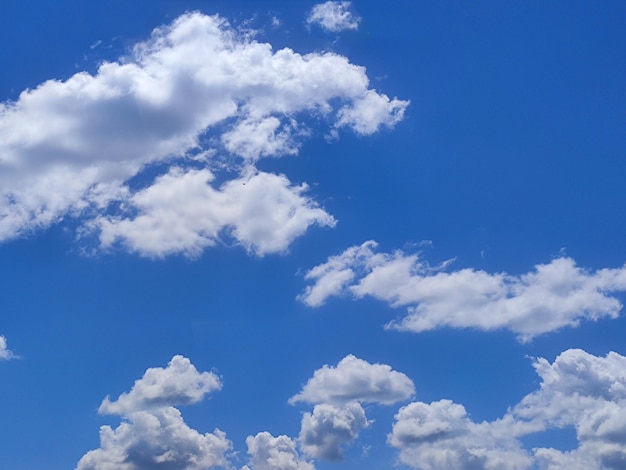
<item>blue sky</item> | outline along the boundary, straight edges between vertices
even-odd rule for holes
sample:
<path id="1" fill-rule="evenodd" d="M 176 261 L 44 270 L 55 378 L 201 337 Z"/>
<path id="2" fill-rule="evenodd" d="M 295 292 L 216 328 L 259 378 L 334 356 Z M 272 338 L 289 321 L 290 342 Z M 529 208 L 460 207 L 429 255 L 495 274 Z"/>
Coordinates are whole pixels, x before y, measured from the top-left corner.
<path id="1" fill-rule="evenodd" d="M 618 469 L 626 466 L 626 324 L 622 311 L 626 281 L 624 166 L 626 113 L 625 6 L 622 2 L 390 2 L 199 1 L 21 2 L 8 0 L 0 17 L 0 182 L 0 399 L 2 468 L 14 470 L 201 469 L 281 470 L 342 469 Z"/>

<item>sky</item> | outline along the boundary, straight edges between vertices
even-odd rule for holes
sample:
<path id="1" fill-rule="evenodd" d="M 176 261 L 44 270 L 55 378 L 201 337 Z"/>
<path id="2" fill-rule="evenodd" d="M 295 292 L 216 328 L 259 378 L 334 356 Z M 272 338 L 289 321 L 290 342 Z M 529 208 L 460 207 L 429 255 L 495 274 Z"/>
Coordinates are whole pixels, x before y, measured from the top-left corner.
<path id="1" fill-rule="evenodd" d="M 626 244 L 624 181 L 626 141 L 626 5 L 622 2 L 475 2 L 234 0 L 4 1 L 0 18 L 0 267 L 0 467 L 12 470 L 195 470 L 213 468 L 247 470 L 378 469 L 622 469 L 626 467 Z"/>

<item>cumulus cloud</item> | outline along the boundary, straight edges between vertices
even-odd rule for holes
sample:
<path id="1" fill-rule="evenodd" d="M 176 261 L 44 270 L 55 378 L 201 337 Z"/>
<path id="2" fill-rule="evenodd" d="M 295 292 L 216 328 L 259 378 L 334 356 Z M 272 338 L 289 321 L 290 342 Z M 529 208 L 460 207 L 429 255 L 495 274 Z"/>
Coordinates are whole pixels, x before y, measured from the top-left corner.
<path id="1" fill-rule="evenodd" d="M 325 403 L 340 405 L 355 401 L 360 402 L 378 403 L 388 405 L 410 398 L 415 392 L 414 383 L 404 374 L 393 370 L 388 364 L 371 364 L 352 355 L 348 355 L 340 361 L 336 367 L 326 365 L 314 372 L 313 376 L 303 388 L 301 392 L 290 399 L 290 403 L 305 402 L 314 404 Z"/>
<path id="2" fill-rule="evenodd" d="M 396 421 L 388 440 L 391 445 L 400 449 L 400 460 L 413 468 L 424 470 L 466 470 L 477 469 L 494 470 L 499 469 L 508 470 L 527 469 L 533 462 L 529 454 L 521 448 L 520 442 L 508 433 L 506 427 L 499 422 L 489 423 L 476 423 L 470 420 L 464 407 L 449 400 L 442 400 L 429 404 L 418 402 L 412 403 L 402 408 L 395 417 Z"/>
<path id="3" fill-rule="evenodd" d="M 0 335 L 0 360 L 7 360 L 12 358 L 16 356 L 8 349 L 7 344 L 6 338 L 4 336 Z"/>
<path id="4" fill-rule="evenodd" d="M 371 403 L 389 405 L 409 398 L 415 394 L 414 383 L 405 375 L 392 369 L 388 364 L 371 364 L 352 355 L 348 355 L 335 366 L 325 365 L 316 371 L 300 392 L 290 399 L 289 403 L 305 402 L 315 405 L 312 413 L 304 413 L 298 441 L 302 450 L 311 457 L 334 461 L 343 458 L 342 448 L 356 440 L 361 430 L 371 425 L 360 403 Z"/>
<path id="5" fill-rule="evenodd" d="M 581 320 L 597 320 L 604 317 L 616 318 L 623 307 L 621 302 L 610 294 L 626 290 L 626 267 L 593 271 L 582 269 L 571 258 L 563 257 L 535 266 L 533 271 L 520 275 L 501 273 L 492 274 L 471 268 L 449 271 L 447 262 L 439 267 L 432 267 L 416 254 L 406 254 L 401 251 L 390 253 L 377 252 L 376 242 L 368 241 L 361 245 L 352 247 L 308 271 L 304 278 L 312 282 L 298 298 L 311 307 L 321 306 L 330 296 L 347 295 L 357 299 L 369 296 L 385 301 L 394 307 L 408 306 L 408 314 L 388 324 L 388 328 L 414 332 L 420 332 L 443 327 L 462 328 L 474 328 L 486 331 L 507 329 L 516 333 L 521 341 L 527 341 L 538 335 L 567 326 L 577 326 Z"/>
<path id="6" fill-rule="evenodd" d="M 101 246 L 107 248 L 119 242 L 132 251 L 143 255 L 160 257 L 173 253 L 183 253 L 189 256 L 197 256 L 205 247 L 215 245 L 220 239 L 220 233 L 225 230 L 240 244 L 257 255 L 285 251 L 294 239 L 304 233 L 310 225 L 333 226 L 336 221 L 312 200 L 304 195 L 308 188 L 306 184 L 294 187 L 285 176 L 269 173 L 257 172 L 228 181 L 216 190 L 211 184 L 215 176 L 208 169 L 184 171 L 180 168 L 173 168 L 167 174 L 160 177 L 149 187 L 132 195 L 128 201 L 128 209 L 136 213 L 131 217 L 99 217 L 91 224 L 99 230 Z"/>
<path id="7" fill-rule="evenodd" d="M 103 414 L 115 414 L 122 415 L 126 413 L 172 405 L 185 405 L 197 403 L 203 399 L 206 394 L 221 389 L 222 385 L 218 377 L 212 372 L 198 372 L 189 359 L 176 354 L 171 360 L 166 368 L 149 368 L 141 379 L 136 381 L 130 392 L 121 394 L 116 401 L 110 401 L 109 396 L 105 398 L 98 411 Z"/>
<path id="8" fill-rule="evenodd" d="M 302 418 L 301 431 L 298 440 L 304 452 L 312 457 L 333 461 L 343 459 L 342 446 L 353 442 L 358 436 L 361 430 L 369 426 L 369 422 L 365 416 L 365 412 L 359 403 L 353 402 L 339 407 L 328 404 L 319 404 L 314 407 L 313 413 L 305 413 Z"/>
<path id="9" fill-rule="evenodd" d="M 50 80 L 21 93 L 17 101 L 0 103 L 0 242 L 53 225 L 67 216 L 77 217 L 83 226 L 102 231 L 100 240 L 105 246 L 113 240 L 121 240 L 123 245 L 141 254 L 162 256 L 173 252 L 193 254 L 215 242 L 219 224 L 193 225 L 197 212 L 183 208 L 198 204 L 197 198 L 181 201 L 174 219 L 184 227 L 179 235 L 177 226 L 169 224 L 170 234 L 163 234 L 169 220 L 154 220 L 156 216 L 171 217 L 171 209 L 143 213 L 149 188 L 138 188 L 128 181 L 144 180 L 144 169 L 157 165 L 165 171 L 152 184 L 161 185 L 173 175 L 211 179 L 207 172 L 216 157 L 227 160 L 227 168 L 244 168 L 238 176 L 227 178 L 235 186 L 260 157 L 296 154 L 301 140 L 311 133 L 307 121 L 325 122 L 333 129 L 346 126 L 361 135 L 398 121 L 409 103 L 372 91 L 365 69 L 332 52 L 301 54 L 287 48 L 274 51 L 271 45 L 253 40 L 249 34 L 240 33 L 220 17 L 188 12 L 165 26 L 156 29 L 149 40 L 136 45 L 128 56 L 102 64 L 94 75 L 82 71 L 65 80 Z M 240 242 L 255 254 L 281 250 L 312 223 L 328 224 L 330 215 L 310 215 L 311 201 L 300 201 L 288 235 L 269 225 L 258 231 L 245 232 L 245 220 L 227 217 L 226 231 L 242 231 Z M 131 218 L 123 211 L 135 209 L 150 220 L 147 228 L 158 230 L 139 239 L 135 232 L 137 218 Z M 275 210 L 276 198 L 264 198 L 263 214 Z M 205 205 L 216 204 L 214 189 L 205 191 Z M 279 185 L 298 196 L 298 189 L 281 178 Z M 249 192 L 232 193 L 228 196 L 248 198 Z M 234 208 L 246 206 L 244 201 L 231 201 Z M 286 210 L 280 198 L 276 210 Z M 204 161 L 194 156 L 209 155 Z"/>
<path id="10" fill-rule="evenodd" d="M 622 469 L 626 464 L 626 357 L 611 351 L 606 357 L 597 357 L 579 349 L 570 349 L 560 354 L 552 364 L 541 358 L 535 361 L 535 369 L 542 380 L 540 389 L 526 396 L 512 411 L 512 415 L 531 429 L 536 428 L 540 430 L 573 426 L 580 444 L 578 448 L 571 452 L 563 452 L 553 449 L 537 449 L 536 453 L 545 468 L 555 468 L 559 465 L 572 461 L 581 463 L 594 462 L 588 468 Z"/>
<path id="11" fill-rule="evenodd" d="M 554 470 L 565 468 L 577 469 L 598 468 L 614 470 L 622 469 L 626 463 L 626 374 L 626 357 L 613 352 L 604 357 L 598 357 L 578 349 L 570 349 L 559 355 L 552 364 L 542 358 L 535 360 L 534 367 L 541 379 L 540 389 L 527 395 L 500 419 L 490 422 L 475 423 L 469 418 L 463 406 L 444 399 L 430 404 L 415 402 L 400 409 L 387 442 L 400 450 L 400 460 L 413 468 L 422 470 L 439 469 L 522 469 L 537 468 Z M 575 429 L 579 445 L 575 450 L 566 451 L 550 448 L 523 449 L 520 437 L 552 429 L 560 429 L 568 427 Z"/>
<path id="12" fill-rule="evenodd" d="M 225 454 L 231 449 L 231 444 L 223 432 L 217 429 L 212 433 L 202 434 L 188 426 L 184 421 L 179 410 L 173 407 L 165 407 L 148 412 L 142 411 L 130 413 L 116 429 L 103 425 L 100 430 L 101 448 L 87 452 L 78 463 L 77 470 L 147 470 L 160 468 L 175 470 L 201 470 L 218 467 L 223 468 L 228 464 Z"/>
<path id="13" fill-rule="evenodd" d="M 298 453 L 296 448 L 296 444 L 290 437 L 283 435 L 274 438 L 269 432 L 261 432 L 254 436 L 249 436 L 246 440 L 250 457 L 249 466 L 244 466 L 241 470 L 315 470 L 313 463 L 301 458 Z"/>
<path id="14" fill-rule="evenodd" d="M 106 425 L 100 428 L 100 448 L 87 452 L 78 463 L 77 470 L 146 470 L 155 468 L 193 470 L 227 466 L 226 453 L 233 447 L 223 431 L 216 428 L 213 433 L 202 434 L 191 428 L 185 423 L 179 410 L 173 406 L 197 403 L 209 392 L 221 389 L 221 383 L 215 374 L 208 372 L 199 372 L 187 358 L 175 355 L 166 368 L 149 368 L 142 378 L 136 381 L 130 392 L 124 393 L 115 401 L 111 402 L 107 396 L 101 405 L 98 413 L 122 415 L 123 421 L 116 429 Z"/>
<path id="15" fill-rule="evenodd" d="M 359 16 L 350 11 L 351 1 L 328 1 L 326 2 L 314 5 L 306 20 L 308 24 L 316 24 L 325 30 L 336 33 L 345 30 L 356 30 L 361 20 Z"/>

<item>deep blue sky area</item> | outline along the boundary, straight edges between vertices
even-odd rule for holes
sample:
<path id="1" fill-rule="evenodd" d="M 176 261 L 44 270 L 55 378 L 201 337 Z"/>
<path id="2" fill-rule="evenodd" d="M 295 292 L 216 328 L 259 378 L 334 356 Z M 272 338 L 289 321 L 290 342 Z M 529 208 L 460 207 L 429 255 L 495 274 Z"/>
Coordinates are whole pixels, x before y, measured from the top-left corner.
<path id="1" fill-rule="evenodd" d="M 246 438 L 261 432 L 289 436 L 300 459 L 320 469 L 489 468 L 490 457 L 467 457 L 464 450 L 477 448 L 510 449 L 530 460 L 516 468 L 548 468 L 532 449 L 576 450 L 569 461 L 561 454 L 555 462 L 613 468 L 626 461 L 626 439 L 615 440 L 621 460 L 614 467 L 602 452 L 585 450 L 596 437 L 577 432 L 590 417 L 583 413 L 562 425 L 547 420 L 505 442 L 472 428 L 504 417 L 539 424 L 541 412 L 522 418 L 515 406 L 547 380 L 532 367 L 538 357 L 553 365 L 558 355 L 577 348 L 596 358 L 590 377 L 610 351 L 626 356 L 626 321 L 618 306 L 612 319 L 605 299 L 623 303 L 626 282 L 599 280 L 598 269 L 622 270 L 626 259 L 626 39 L 624 2 L 392 1 L 355 0 L 337 4 L 359 19 L 357 28 L 331 31 L 308 19 L 315 1 L 32 1 L 4 0 L 0 14 L 0 333 L 14 357 L 3 361 L 0 341 L 0 467 L 10 470 L 209 468 L 200 464 L 136 463 L 77 465 L 88 451 L 100 448 L 99 426 L 137 422 L 136 410 L 107 415 L 97 411 L 106 395 L 115 400 L 153 367 L 165 368 L 174 355 L 187 357 L 199 372 L 213 372 L 224 386 L 204 400 L 173 402 L 189 427 L 203 434 L 221 428 L 232 445 L 225 468 L 308 470 L 313 467 L 264 466 L 247 453 Z M 121 221 L 117 208 L 131 207 L 135 216 L 145 209 L 128 194 L 103 206 L 66 206 L 44 222 L 37 214 L 55 206 L 54 195 L 41 180 L 60 154 L 38 150 L 38 135 L 62 120 L 63 100 L 80 102 L 72 112 L 90 126 L 80 94 L 39 103 L 20 114 L 26 95 L 51 78 L 62 84 L 82 70 L 96 77 L 103 62 L 133 63 L 132 46 L 148 39 L 153 30 L 191 12 L 228 19 L 230 31 L 256 30 L 247 43 L 271 43 L 273 53 L 287 47 L 298 54 L 334 53 L 363 68 L 370 85 L 328 99 L 329 110 L 268 108 L 294 136 L 298 153 L 249 160 L 219 144 L 227 128 L 254 119 L 246 114 L 261 86 L 238 96 L 238 113 L 203 130 L 203 143 L 231 166 L 217 177 L 249 188 L 253 180 L 239 179 L 244 167 L 287 178 L 292 186 L 307 183 L 309 203 L 334 217 L 336 225 L 310 222 L 281 249 L 262 251 L 259 231 L 253 240 L 239 238 L 229 225 L 198 251 L 150 252 L 120 236 L 112 247 L 99 244 L 98 234 L 82 235 L 99 216 Z M 372 422 L 349 437 L 337 438 L 344 457 L 335 461 L 303 436 L 303 416 L 319 406 L 346 406 L 337 400 L 288 403 L 323 366 L 335 367 L 350 354 L 370 364 L 385 364 L 412 380 L 415 392 L 394 400 L 355 398 Z M 391 257 L 417 255 L 423 264 L 412 266 L 405 301 L 391 292 L 402 282 L 392 277 L 377 290 L 358 296 L 354 287 L 376 264 L 351 265 L 355 279 L 316 305 L 303 301 L 303 292 L 315 282 L 307 272 L 369 239 L 378 242 L 375 252 Z M 466 440 L 423 443 L 416 437 L 393 445 L 395 414 L 410 403 L 431 403 L 446 399 L 466 407 L 468 423 Z M 509 275 L 505 283 L 479 297 L 445 314 L 431 330 L 418 332 L 384 328 L 389 322 L 466 295 L 479 281 L 456 284 L 434 301 L 438 274 L 468 272 Z M 565 274 L 510 308 L 521 316 L 494 328 L 481 327 L 491 316 L 505 315 L 505 307 L 488 307 L 497 296 L 516 301 L 535 266 L 571 258 L 592 281 L 578 305 L 585 281 Z M 410 101 L 394 123 L 385 112 L 373 132 L 360 132 L 356 123 L 340 126 L 341 107 L 358 103 L 367 87 L 388 98 Z M 204 167 L 166 156 L 145 160 L 115 184 L 138 178 L 147 188 L 174 167 L 187 171 Z M 548 323 L 565 304 L 570 325 L 544 328 L 526 341 L 519 337 L 532 322 Z M 624 416 L 625 397 L 616 392 L 588 402 Z M 369 384 L 348 374 L 340 379 L 346 394 Z M 624 384 L 626 361 L 607 367 L 615 384 Z M 84 155 L 93 169 L 116 155 L 91 154 L 88 141 Z M 172 203 L 174 212 L 190 210 L 221 201 Z M 437 467 L 433 459 L 447 444 L 453 457 Z M 16 213 L 25 214 L 22 225 L 2 226 Z M 193 101 L 218 110 L 218 103 L 200 95 Z M 381 386 L 386 394 L 397 386 L 396 376 Z M 344 70 L 337 66 L 327 78 L 328 87 Z M 626 420 L 615 417 L 620 436 L 626 435 Z M 453 323 L 467 306 L 467 325 Z M 126 116 L 111 114 L 101 118 L 126 123 Z M 143 228 L 141 242 L 149 243 L 154 234 Z M 178 230 L 176 222 L 165 221 L 165 232 Z M 68 182 L 83 179 L 83 173 L 68 173 Z M 58 134 L 59 148 L 66 149 L 64 131 Z M 283 224 L 276 223 L 268 237 L 276 237 Z M 256 199 L 262 212 L 267 188 Z M 544 397 L 540 401 L 547 411 L 555 403 Z M 312 96 L 325 94 L 323 79 Z M 279 83 L 270 107 L 282 97 Z M 102 141 L 115 142 L 118 134 L 110 133 Z M 365 110 L 363 119 L 379 119 Z M 573 391 L 553 385 L 566 396 Z M 261 72 L 250 69 L 251 81 Z"/>

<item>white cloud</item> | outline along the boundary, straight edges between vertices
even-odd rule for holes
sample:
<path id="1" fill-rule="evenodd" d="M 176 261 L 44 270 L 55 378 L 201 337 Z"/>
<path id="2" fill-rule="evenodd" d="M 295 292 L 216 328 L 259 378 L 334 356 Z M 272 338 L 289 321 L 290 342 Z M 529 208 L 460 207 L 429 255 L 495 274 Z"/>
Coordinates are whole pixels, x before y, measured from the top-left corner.
<path id="1" fill-rule="evenodd" d="M 534 366 L 542 381 L 538 390 L 527 395 L 500 419 L 490 422 L 476 423 L 470 420 L 463 406 L 444 400 L 430 404 L 415 402 L 400 409 L 388 440 L 390 444 L 400 450 L 400 460 L 415 469 L 520 469 L 535 468 L 555 470 L 564 468 L 579 469 L 598 468 L 613 470 L 626 468 L 626 357 L 613 352 L 604 357 L 598 357 L 577 349 L 570 349 L 558 356 L 552 364 L 541 358 L 535 361 Z M 571 452 L 548 448 L 522 449 L 520 437 L 544 431 L 569 427 L 575 428 L 579 446 Z"/>
<path id="2" fill-rule="evenodd" d="M 414 395 L 415 389 L 413 382 L 404 374 L 393 370 L 388 364 L 371 364 L 352 355 L 348 355 L 340 361 L 336 367 L 326 365 L 314 372 L 313 376 L 303 388 L 301 392 L 290 399 L 289 403 L 305 402 L 313 404 L 324 403 L 338 405 L 344 405 L 351 402 L 361 402 L 378 403 L 388 405 L 407 399 Z"/>
<path id="3" fill-rule="evenodd" d="M 361 405 L 355 402 L 338 407 L 328 404 L 319 404 L 314 407 L 313 413 L 304 413 L 301 425 L 301 430 L 298 440 L 301 447 L 306 454 L 312 457 L 333 461 L 341 460 L 343 458 L 342 447 L 353 442 L 358 436 L 361 430 L 365 429 L 370 424 Z"/>
<path id="4" fill-rule="evenodd" d="M 328 1 L 323 3 L 317 4 L 313 7 L 307 18 L 307 24 L 317 24 L 324 29 L 331 32 L 339 32 L 345 30 L 357 30 L 361 18 L 350 11 L 351 1 Z"/>
<path id="5" fill-rule="evenodd" d="M 251 456 L 249 466 L 244 466 L 242 470 L 315 470 L 314 464 L 299 457 L 295 442 L 287 436 L 283 435 L 276 437 L 267 432 L 261 432 L 254 436 L 249 436 L 246 440 L 248 448 L 248 454 Z"/>
<path id="6" fill-rule="evenodd" d="M 343 459 L 342 448 L 356 440 L 360 432 L 370 424 L 360 403 L 372 403 L 388 405 L 407 399 L 414 395 L 415 389 L 413 382 L 405 375 L 392 369 L 388 364 L 371 364 L 352 355 L 347 355 L 335 367 L 326 365 L 316 371 L 300 392 L 290 399 L 289 403 L 305 402 L 315 405 L 312 413 L 303 414 L 298 442 L 303 451 L 311 457 L 334 461 Z"/>
<path id="7" fill-rule="evenodd" d="M 173 253 L 183 253 L 189 256 L 199 255 L 206 246 L 212 246 L 220 240 L 220 234 L 225 231 L 249 251 L 259 255 L 285 251 L 294 239 L 303 234 L 310 225 L 333 226 L 336 221 L 312 200 L 303 195 L 308 188 L 305 184 L 294 187 L 284 176 L 261 172 L 245 175 L 226 182 L 217 190 L 210 185 L 215 176 L 208 170 L 185 170 L 173 168 L 147 188 L 134 194 L 128 201 L 128 207 L 137 212 L 133 218 L 111 217 L 100 217 L 92 223 L 99 230 L 101 247 L 107 248 L 119 241 L 130 250 L 144 255 L 161 257 Z"/>
<path id="8" fill-rule="evenodd" d="M 532 462 L 530 455 L 522 449 L 520 444 L 500 422 L 488 423 L 476 423 L 470 420 L 464 407 L 449 400 L 442 400 L 429 404 L 418 402 L 412 403 L 402 408 L 395 417 L 396 421 L 388 440 L 391 445 L 400 449 L 400 460 L 413 468 L 423 470 L 469 470 L 474 469 L 497 470 L 513 470 L 529 468 Z"/>
<path id="9" fill-rule="evenodd" d="M 227 464 L 226 454 L 231 448 L 231 444 L 223 432 L 217 429 L 212 433 L 202 434 L 186 425 L 178 409 L 171 407 L 164 407 L 157 410 L 130 413 L 126 420 L 115 429 L 103 425 L 100 430 L 101 448 L 87 452 L 80 460 L 76 470 L 149 470 L 158 468 L 176 470 L 201 470 L 217 467 L 224 468 Z"/>
<path id="10" fill-rule="evenodd" d="M 198 169 L 198 161 L 188 157 L 213 149 L 215 155 L 229 160 L 228 165 L 252 165 L 258 158 L 297 153 L 300 141 L 310 133 L 305 122 L 312 117 L 325 120 L 332 129 L 346 125 L 358 133 L 369 133 L 382 125 L 394 125 L 408 105 L 408 101 L 392 100 L 370 89 L 365 69 L 350 63 L 347 58 L 330 52 L 301 55 L 288 48 L 273 51 L 270 44 L 257 42 L 235 30 L 221 17 L 189 13 L 154 31 L 150 39 L 137 45 L 127 57 L 101 65 L 95 74 L 80 72 L 63 81 L 50 80 L 31 90 L 24 90 L 17 101 L 0 103 L 0 242 L 52 225 L 70 215 L 92 227 L 108 227 L 101 221 L 117 219 L 116 205 L 133 205 L 135 192 L 126 182 L 142 173 L 147 166 L 158 163 L 164 167 L 181 166 L 183 173 Z M 253 252 L 280 251 L 293 239 L 278 233 L 272 242 L 261 229 L 261 238 L 243 241 Z M 205 238 L 202 225 L 190 240 L 166 252 L 194 253 L 210 244 L 196 239 Z M 152 253 L 150 234 L 128 242 L 127 246 L 140 253 Z M 262 212 L 271 212 L 276 201 L 270 198 Z M 168 221 L 162 220 L 158 222 L 162 228 Z M 241 176 L 231 180 L 235 185 Z"/>
<path id="11" fill-rule="evenodd" d="M 8 349 L 6 339 L 4 336 L 0 335 L 0 360 L 7 360 L 15 357 L 11 350 Z"/>
<path id="12" fill-rule="evenodd" d="M 536 453 L 545 468 L 554 468 L 567 462 L 579 462 L 581 467 L 587 462 L 594 462 L 588 468 L 621 469 L 626 466 L 626 358 L 614 352 L 609 353 L 606 357 L 597 357 L 579 349 L 570 349 L 558 356 L 552 364 L 541 358 L 535 361 L 535 368 L 542 380 L 540 389 L 528 395 L 512 410 L 511 414 L 526 426 L 540 430 L 554 428 L 575 427 L 580 446 L 573 452 L 563 452 L 553 449 L 537 449 Z"/>
<path id="13" fill-rule="evenodd" d="M 124 393 L 112 403 L 107 396 L 100 406 L 99 414 L 120 414 L 124 421 L 115 429 L 107 425 L 100 427 L 100 448 L 87 452 L 79 461 L 77 470 L 147 470 L 155 468 L 189 470 L 197 470 L 227 466 L 226 454 L 233 446 L 224 433 L 216 428 L 213 433 L 202 434 L 191 428 L 185 423 L 179 410 L 171 405 L 183 405 L 197 403 L 208 393 L 221 388 L 221 383 L 215 374 L 208 372 L 199 373 L 187 358 L 175 355 L 166 368 L 149 368 L 142 378 L 136 381 L 130 392 Z"/>
<path id="14" fill-rule="evenodd" d="M 313 268 L 306 275 L 306 279 L 313 282 L 298 298 L 306 304 L 314 307 L 323 304 L 330 296 L 349 295 L 355 298 L 370 296 L 387 302 L 394 307 L 408 306 L 408 314 L 386 326 L 399 330 L 420 332 L 442 327 L 473 328 L 487 331 L 499 329 L 507 329 L 515 332 L 522 341 L 531 340 L 534 336 L 568 326 L 577 326 L 581 320 L 597 320 L 604 317 L 617 318 L 622 307 L 621 301 L 609 294 L 626 290 L 626 268 L 601 269 L 594 272 L 579 268 L 571 258 L 563 257 L 536 266 L 533 271 L 517 276 L 501 273 L 492 274 L 470 268 L 447 272 L 448 263 L 436 268 L 431 267 L 416 255 L 408 255 L 400 251 L 389 253 L 376 253 L 376 242 L 370 241 L 359 246 L 351 247 L 338 256 L 330 257 L 327 262 Z"/>
<path id="15" fill-rule="evenodd" d="M 384 94 L 379 94 L 372 90 L 368 90 L 364 95 L 357 99 L 352 103 L 339 109 L 337 127 L 347 126 L 352 128 L 358 133 L 364 135 L 370 135 L 378 131 L 382 125 L 392 127 L 403 119 L 406 106 L 406 102 L 395 98 L 390 100 L 388 96 Z"/>
<path id="16" fill-rule="evenodd" d="M 221 389 L 222 385 L 218 377 L 212 372 L 198 372 L 189 359 L 176 354 L 165 368 L 149 368 L 141 379 L 137 380 L 129 393 L 122 393 L 117 400 L 112 402 L 107 396 L 99 408 L 99 412 L 103 414 L 117 414 L 122 415 L 133 412 L 173 405 L 186 405 L 196 403 L 202 400 L 206 394 Z"/>

